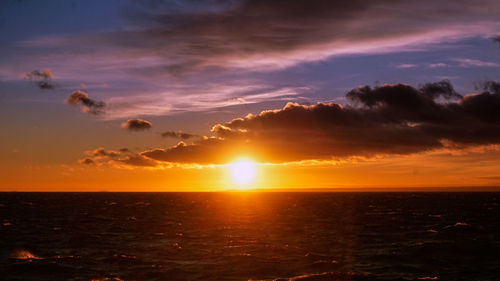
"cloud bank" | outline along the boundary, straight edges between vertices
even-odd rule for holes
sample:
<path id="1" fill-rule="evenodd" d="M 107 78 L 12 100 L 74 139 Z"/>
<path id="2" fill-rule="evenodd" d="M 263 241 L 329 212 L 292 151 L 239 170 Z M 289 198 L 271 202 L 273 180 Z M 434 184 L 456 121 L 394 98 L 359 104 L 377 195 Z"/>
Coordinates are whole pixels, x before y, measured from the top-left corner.
<path id="1" fill-rule="evenodd" d="M 405 155 L 441 149 L 452 149 L 500 143 L 500 84 L 492 81 L 484 83 L 482 92 L 461 96 L 448 81 L 423 84 L 417 88 L 404 84 L 384 85 L 375 87 L 365 86 L 351 90 L 345 96 L 352 103 L 345 106 L 334 103 L 318 103 L 314 105 L 302 105 L 295 103 L 288 103 L 284 108 L 264 111 L 257 115 L 250 115 L 212 126 L 213 137 L 205 137 L 188 145 L 183 142 L 169 148 L 161 148 L 144 151 L 135 155 L 138 159 L 147 160 L 153 166 L 162 163 L 203 164 L 223 164 L 232 161 L 235 157 L 248 156 L 260 162 L 281 163 L 308 160 L 328 160 L 352 157 L 371 157 L 383 155 Z"/>

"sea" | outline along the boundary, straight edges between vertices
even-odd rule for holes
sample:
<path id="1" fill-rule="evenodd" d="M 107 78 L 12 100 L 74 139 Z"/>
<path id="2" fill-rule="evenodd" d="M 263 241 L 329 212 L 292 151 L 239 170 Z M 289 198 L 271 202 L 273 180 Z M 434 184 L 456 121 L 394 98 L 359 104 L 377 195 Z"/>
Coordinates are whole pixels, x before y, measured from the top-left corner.
<path id="1" fill-rule="evenodd" d="M 14 193 L 0 193 L 0 280 L 79 280 L 112 281 L 145 280 L 274 280 L 279 281 L 353 280 L 500 280 L 500 193 L 489 192 L 465 193 L 451 192 L 379 193 L 262 192 L 152 193 Z"/>

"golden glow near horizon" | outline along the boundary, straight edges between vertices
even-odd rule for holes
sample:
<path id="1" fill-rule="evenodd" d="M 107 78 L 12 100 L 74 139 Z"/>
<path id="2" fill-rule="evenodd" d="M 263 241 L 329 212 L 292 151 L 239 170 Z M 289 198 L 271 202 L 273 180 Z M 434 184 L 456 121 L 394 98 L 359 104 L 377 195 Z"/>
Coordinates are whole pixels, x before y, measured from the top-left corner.
<path id="1" fill-rule="evenodd" d="M 250 184 L 255 181 L 257 164 L 249 159 L 243 158 L 229 164 L 230 173 L 233 181 L 237 185 L 239 189 L 246 189 L 250 188 Z"/>

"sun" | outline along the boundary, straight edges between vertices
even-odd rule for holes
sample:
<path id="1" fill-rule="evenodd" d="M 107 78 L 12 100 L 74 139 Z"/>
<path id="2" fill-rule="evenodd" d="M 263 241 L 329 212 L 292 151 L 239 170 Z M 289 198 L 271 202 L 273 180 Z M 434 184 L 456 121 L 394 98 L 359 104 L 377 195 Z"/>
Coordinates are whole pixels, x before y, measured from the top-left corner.
<path id="1" fill-rule="evenodd" d="M 257 164 L 251 160 L 245 159 L 241 159 L 234 162 L 229 165 L 231 176 L 234 182 L 239 185 L 242 186 L 248 185 L 254 181 L 256 173 L 256 168 Z"/>

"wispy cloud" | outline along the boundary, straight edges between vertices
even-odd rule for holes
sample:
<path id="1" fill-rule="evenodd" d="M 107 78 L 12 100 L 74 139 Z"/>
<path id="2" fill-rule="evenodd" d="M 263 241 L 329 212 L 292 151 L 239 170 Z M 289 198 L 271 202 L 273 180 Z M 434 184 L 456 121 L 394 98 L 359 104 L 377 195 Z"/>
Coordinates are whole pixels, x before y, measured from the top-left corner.
<path id="1" fill-rule="evenodd" d="M 396 65 L 396 68 L 405 69 L 410 68 L 414 68 L 418 67 L 418 64 L 409 64 L 405 63 L 407 64 L 402 64 Z"/>
<path id="2" fill-rule="evenodd" d="M 211 110 L 223 106 L 241 104 L 241 98 L 247 104 L 284 99 L 295 101 L 291 96 L 300 97 L 303 85 L 277 85 L 264 80 L 235 83 L 228 76 L 237 74 L 241 77 L 288 68 L 306 62 L 320 61 L 336 56 L 427 50 L 437 44 L 480 36 L 493 37 L 500 27 L 500 3 L 494 0 L 464 1 L 442 0 L 438 6 L 432 0 L 386 1 L 373 1 L 353 0 L 329 1 L 315 0 L 271 1 L 258 0 L 252 1 L 236 0 L 181 2 L 180 1 L 136 1 L 126 12 L 127 27 L 119 30 L 61 36 L 55 35 L 33 38 L 19 43 L 17 52 L 24 53 L 22 60 L 6 59 L 8 66 L 50 63 L 49 67 L 61 75 L 62 80 L 91 85 L 108 85 L 106 99 L 100 94 L 96 97 L 107 101 L 106 119 L 129 118 L 133 116 L 172 114 L 178 112 Z M 417 64 L 401 64 L 402 68 L 414 68 Z M 251 90 L 256 84 L 259 90 Z"/>
<path id="3" fill-rule="evenodd" d="M 378 1 L 344 0 L 340 1 L 298 0 L 284 2 L 264 1 L 239 1 L 201 1 L 189 4 L 189 8 L 177 9 L 182 5 L 174 1 L 138 2 L 129 12 L 132 29 L 73 37 L 48 37 L 25 41 L 23 45 L 49 48 L 64 46 L 68 49 L 86 50 L 83 54 L 102 57 L 100 61 L 111 67 L 135 68 L 158 74 L 176 76 L 195 71 L 233 68 L 251 70 L 267 70 L 287 67 L 301 62 L 321 60 L 334 55 L 361 53 L 380 53 L 396 51 L 406 51 L 415 47 L 472 36 L 491 36 L 497 32 L 500 22 L 495 15 L 500 9 L 500 4 L 492 0 L 484 0 L 481 5 L 471 1 L 456 2 L 449 0 L 442 1 L 440 10 L 436 8 L 432 1 Z M 467 16 L 463 14 L 464 9 L 468 11 Z M 126 65 L 131 59 L 135 63 Z M 424 18 L 426 24 L 421 24 Z"/>
<path id="4" fill-rule="evenodd" d="M 404 69 L 409 69 L 421 67 L 432 68 L 439 68 L 455 66 L 467 68 L 470 67 L 499 67 L 500 65 L 499 63 L 493 62 L 484 61 L 475 59 L 467 58 L 453 58 L 448 60 L 449 63 L 440 62 L 432 63 L 407 63 L 399 64 L 395 65 L 395 68 Z"/>
<path id="5" fill-rule="evenodd" d="M 499 63 L 487 61 L 477 60 L 479 59 L 463 58 L 456 58 L 451 60 L 458 62 L 460 67 L 499 67 L 500 65 Z"/>
<path id="6" fill-rule="evenodd" d="M 226 85 L 217 83 L 209 83 L 202 86 L 182 86 L 159 92 L 154 91 L 148 94 L 143 93 L 138 95 L 121 97 L 113 97 L 107 100 L 108 104 L 105 119 L 117 119 L 140 115 L 165 115 L 186 112 L 191 112 L 208 111 L 219 108 L 236 105 L 246 105 L 268 101 L 285 100 L 296 100 L 310 89 L 303 87 L 294 87 L 276 88 L 265 85 L 249 84 L 252 82 L 244 82 L 246 83 L 232 85 L 228 82 Z"/>
<path id="7" fill-rule="evenodd" d="M 429 66 L 427 67 L 434 68 L 449 67 L 451 65 L 444 63 L 430 63 L 426 65 Z"/>

